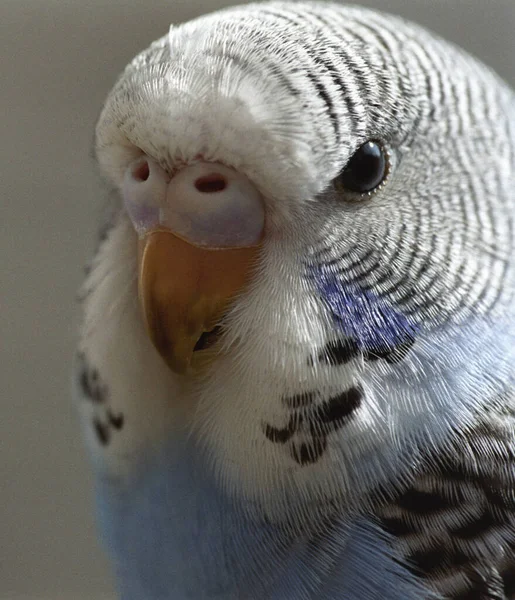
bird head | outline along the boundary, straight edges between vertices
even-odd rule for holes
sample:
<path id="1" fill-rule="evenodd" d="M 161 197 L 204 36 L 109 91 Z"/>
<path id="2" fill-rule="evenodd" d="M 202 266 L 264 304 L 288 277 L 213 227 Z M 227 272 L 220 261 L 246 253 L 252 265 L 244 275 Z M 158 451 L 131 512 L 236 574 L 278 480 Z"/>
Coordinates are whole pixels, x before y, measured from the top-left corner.
<path id="1" fill-rule="evenodd" d="M 414 25 L 367 9 L 326 4 L 272 2 L 227 9 L 175 27 L 131 62 L 109 94 L 96 126 L 96 154 L 101 170 L 121 200 L 120 219 L 128 249 L 127 270 L 136 278 L 140 317 L 153 344 L 175 379 L 191 383 L 192 428 L 213 453 L 216 472 L 226 481 L 244 481 L 263 500 L 272 485 L 284 490 L 324 490 L 328 496 L 348 496 L 372 487 L 415 461 L 419 447 L 438 443 L 460 420 L 467 420 L 477 407 L 464 383 L 467 374 L 487 369 L 495 356 L 477 357 L 489 330 L 487 321 L 510 310 L 513 288 L 513 94 L 496 76 L 469 56 Z M 121 257 L 105 252 L 103 260 L 121 268 Z"/>

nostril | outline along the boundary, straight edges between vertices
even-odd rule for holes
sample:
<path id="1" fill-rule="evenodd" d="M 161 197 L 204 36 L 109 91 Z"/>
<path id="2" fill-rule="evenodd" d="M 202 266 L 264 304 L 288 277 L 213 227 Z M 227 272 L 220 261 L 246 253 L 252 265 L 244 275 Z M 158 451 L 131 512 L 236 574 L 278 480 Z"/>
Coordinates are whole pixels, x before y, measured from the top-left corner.
<path id="1" fill-rule="evenodd" d="M 222 191 L 227 187 L 227 183 L 225 177 L 219 173 L 213 173 L 200 177 L 195 181 L 195 187 L 199 192 L 204 193 L 214 193 Z"/>
<path id="2" fill-rule="evenodd" d="M 132 177 L 137 181 L 143 182 L 148 180 L 150 174 L 150 170 L 149 166 L 148 161 L 145 160 L 135 165 L 132 171 Z"/>

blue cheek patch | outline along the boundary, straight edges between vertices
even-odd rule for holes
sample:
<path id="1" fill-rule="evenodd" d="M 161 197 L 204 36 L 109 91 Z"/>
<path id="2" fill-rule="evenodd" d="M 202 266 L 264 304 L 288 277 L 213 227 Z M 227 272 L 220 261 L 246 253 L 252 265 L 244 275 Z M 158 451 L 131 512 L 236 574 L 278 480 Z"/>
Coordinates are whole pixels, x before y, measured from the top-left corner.
<path id="1" fill-rule="evenodd" d="M 355 284 L 348 284 L 342 281 L 325 267 L 310 267 L 309 274 L 314 283 L 321 298 L 332 316 L 337 327 L 343 332 L 347 339 L 351 340 L 359 350 L 366 352 L 371 351 L 381 352 L 390 351 L 404 344 L 413 342 L 420 328 L 387 302 L 368 290 L 363 290 Z"/>

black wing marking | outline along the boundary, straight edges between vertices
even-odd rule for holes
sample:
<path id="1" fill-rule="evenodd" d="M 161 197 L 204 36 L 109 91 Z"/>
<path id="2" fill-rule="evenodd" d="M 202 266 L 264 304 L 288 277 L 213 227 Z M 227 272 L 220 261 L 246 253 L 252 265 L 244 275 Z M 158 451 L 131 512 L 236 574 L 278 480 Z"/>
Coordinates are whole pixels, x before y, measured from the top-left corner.
<path id="1" fill-rule="evenodd" d="M 97 440 L 101 446 L 108 446 L 111 442 L 113 433 L 123 429 L 125 422 L 124 414 L 120 412 L 116 412 L 110 407 L 109 388 L 103 380 L 99 371 L 86 356 L 85 352 L 78 352 L 76 359 L 76 374 L 79 392 L 81 401 L 91 403 L 92 410 L 91 425 Z"/>
<path id="2" fill-rule="evenodd" d="M 431 586 L 448 600 L 515 600 L 515 419 L 513 414 L 506 414 L 486 415 L 482 423 L 465 435 L 460 435 L 442 457 L 428 461 L 426 470 L 418 476 L 412 486 L 397 496 L 394 501 L 378 510 L 384 528 L 395 536 L 395 542 L 410 568 L 419 576 L 427 579 Z"/>

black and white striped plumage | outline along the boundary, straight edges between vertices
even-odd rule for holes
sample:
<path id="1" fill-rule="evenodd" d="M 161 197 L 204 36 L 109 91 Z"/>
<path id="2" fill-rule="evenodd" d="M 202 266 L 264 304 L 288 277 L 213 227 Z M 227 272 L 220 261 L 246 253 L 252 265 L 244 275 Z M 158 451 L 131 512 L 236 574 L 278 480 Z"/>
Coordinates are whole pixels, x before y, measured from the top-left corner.
<path id="1" fill-rule="evenodd" d="M 514 345 L 515 95 L 491 71 L 458 49 L 406 21 L 357 7 L 330 4 L 274 2 L 224 10 L 173 28 L 129 65 L 108 97 L 96 129 L 98 163 L 115 190 L 121 190 L 129 164 L 144 153 L 171 177 L 199 159 L 225 165 L 246 176 L 263 195 L 266 215 L 264 242 L 251 282 L 224 317 L 217 358 L 197 377 L 178 376 L 169 370 L 147 339 L 137 301 L 137 236 L 123 206 L 118 206 L 86 280 L 77 385 L 86 434 L 98 470 L 101 511 L 126 598 L 290 598 L 277 583 L 291 577 L 290 565 L 304 565 L 294 598 L 370 598 L 430 598 L 430 590 L 450 600 L 515 598 Z M 208 489 L 230 503 L 239 530 L 257 531 L 271 523 L 293 548 L 267 564 L 268 542 L 240 541 L 234 556 L 220 533 L 226 559 L 211 556 L 203 531 L 211 531 L 225 513 L 189 514 L 200 490 Z M 348 162 L 368 140 L 380 145 L 388 164 L 383 183 L 363 196 L 340 185 Z M 296 561 L 294 539 L 312 542 L 318 550 L 312 562 Z M 328 585 L 329 567 L 347 553 L 358 558 L 342 563 L 337 584 Z M 194 543 L 184 558 L 179 531 L 190 520 Z M 353 542 L 363 523 L 378 533 Z M 159 533 L 160 547 L 141 540 Z M 219 587 L 223 572 L 231 583 Z"/>

